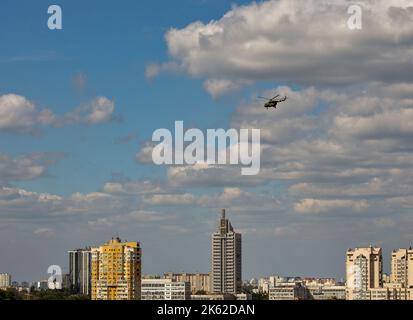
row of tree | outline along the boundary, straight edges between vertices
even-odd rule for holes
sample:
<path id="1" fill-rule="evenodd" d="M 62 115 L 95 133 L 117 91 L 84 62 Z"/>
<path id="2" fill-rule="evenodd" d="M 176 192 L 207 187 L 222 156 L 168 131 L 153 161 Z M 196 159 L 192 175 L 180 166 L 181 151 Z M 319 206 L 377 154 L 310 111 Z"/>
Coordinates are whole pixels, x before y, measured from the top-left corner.
<path id="1" fill-rule="evenodd" d="M 23 292 L 19 292 L 13 288 L 5 290 L 0 290 L 0 300 L 90 300 L 89 296 L 85 295 L 78 294 L 66 289 L 62 290 L 34 290 L 34 288 L 31 288 L 30 293 L 22 291 Z"/>

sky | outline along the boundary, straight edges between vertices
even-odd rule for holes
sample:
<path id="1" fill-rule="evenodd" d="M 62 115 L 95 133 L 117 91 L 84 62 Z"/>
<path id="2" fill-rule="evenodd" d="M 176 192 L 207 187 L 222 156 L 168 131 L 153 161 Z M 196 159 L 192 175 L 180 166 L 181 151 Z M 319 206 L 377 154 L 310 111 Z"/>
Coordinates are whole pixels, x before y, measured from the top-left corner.
<path id="1" fill-rule="evenodd" d="M 149 1 L 44 1 L 2 0 L 0 7 L 0 272 L 9 272 L 16 281 L 33 281 L 47 278 L 48 265 L 59 264 L 67 273 L 69 249 L 101 245 L 115 235 L 129 241 L 140 241 L 143 249 L 143 273 L 160 274 L 170 271 L 210 272 L 210 237 L 217 225 L 221 208 L 225 208 L 234 228 L 243 234 L 243 278 L 273 275 L 343 277 L 346 249 L 374 245 L 384 248 L 385 271 L 389 269 L 391 249 L 412 245 L 413 180 L 413 2 L 408 0 L 367 0 L 358 2 L 362 9 L 362 28 L 354 31 L 347 26 L 349 1 L 308 1 L 272 0 L 260 2 L 209 0 Z M 177 120 L 183 121 L 185 128 L 261 129 L 261 170 L 257 176 L 243 176 L 239 167 L 209 165 L 157 166 L 151 161 L 153 131 L 160 128 L 172 129 Z M 47 26 L 50 4 L 61 5 L 63 30 L 50 30 Z M 271 97 L 277 91 L 289 99 L 276 110 L 265 110 L 258 96 Z"/>

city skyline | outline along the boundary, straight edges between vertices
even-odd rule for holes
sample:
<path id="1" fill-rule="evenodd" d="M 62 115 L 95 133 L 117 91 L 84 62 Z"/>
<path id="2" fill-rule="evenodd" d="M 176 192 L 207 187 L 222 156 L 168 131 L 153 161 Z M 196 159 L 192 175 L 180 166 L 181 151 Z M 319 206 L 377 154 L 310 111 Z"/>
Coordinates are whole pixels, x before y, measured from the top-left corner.
<path id="1" fill-rule="evenodd" d="M 413 248 L 399 248 L 392 251 L 391 258 L 391 274 L 383 273 L 383 256 L 381 247 L 364 247 L 348 248 L 346 255 L 346 282 L 328 277 L 297 277 L 274 275 L 261 278 L 253 278 L 248 281 L 241 281 L 241 262 L 236 259 L 241 257 L 241 235 L 235 232 L 225 214 L 225 209 L 222 209 L 217 231 L 212 234 L 211 273 L 179 273 L 167 272 L 162 275 L 141 275 L 142 252 L 139 242 L 127 242 L 115 237 L 98 247 L 72 250 L 68 251 L 71 274 L 58 274 L 56 278 L 51 278 L 34 283 L 20 283 L 13 281 L 10 274 L 0 272 L 0 288 L 2 295 L 6 292 L 20 299 L 38 299 L 43 296 L 55 299 L 130 300 L 282 300 L 413 300 Z M 65 290 L 48 290 L 52 282 L 53 288 Z M 60 266 L 53 266 L 55 271 Z"/>
<path id="2" fill-rule="evenodd" d="M 412 246 L 395 249 L 391 250 L 391 260 L 387 263 L 390 267 L 390 273 L 384 266 L 382 257 L 383 251 L 381 247 L 375 247 L 371 245 L 367 247 L 358 246 L 347 250 L 345 266 L 345 275 L 340 278 L 333 277 L 326 275 L 312 275 L 282 274 L 275 272 L 264 275 L 255 274 L 251 277 L 242 277 L 242 258 L 241 234 L 234 231 L 231 223 L 226 215 L 226 209 L 221 209 L 219 222 L 211 237 L 210 270 L 206 272 L 177 270 L 173 271 L 169 270 L 161 273 L 141 273 L 142 260 L 139 261 L 139 273 L 142 274 L 142 279 L 149 279 L 155 276 L 175 282 L 185 281 L 203 283 L 199 276 L 208 274 L 209 282 L 207 292 L 229 294 L 242 293 L 241 287 L 243 283 L 248 283 L 249 279 L 254 279 L 276 275 L 281 277 L 310 279 L 314 278 L 325 279 L 333 279 L 340 282 L 354 283 L 355 270 L 352 264 L 354 260 L 353 256 L 362 256 L 367 258 L 367 265 L 372 265 L 374 260 L 374 274 L 370 275 L 371 279 L 363 282 L 367 289 L 381 288 L 383 284 L 382 276 L 387 275 L 392 283 L 396 283 L 408 287 L 412 286 L 413 277 L 412 273 L 413 267 L 409 267 L 412 254 Z M 67 275 L 70 289 L 85 295 L 91 295 L 92 289 L 92 253 L 108 249 L 101 248 L 121 247 L 135 244 L 135 242 L 124 242 L 117 236 L 102 245 L 95 246 L 85 245 L 81 248 L 72 249 L 68 250 L 68 268 L 64 265 L 59 267 L 62 271 L 62 282 Z M 137 241 L 139 256 L 142 255 L 140 242 Z M 47 277 L 37 279 L 46 282 L 51 273 L 47 273 Z M 11 273 L 0 273 L 9 278 L 10 284 Z M 226 277 L 233 278 L 233 282 L 226 283 Z M 28 283 L 33 283 L 33 281 L 22 281 Z M 228 273 L 227 268 L 233 271 Z M 366 284 L 371 281 L 371 286 Z M 380 258 L 376 262 L 376 257 Z"/>
<path id="3" fill-rule="evenodd" d="M 67 251 L 87 245 L 94 246 L 114 237 L 141 242 L 145 256 L 142 267 L 144 273 L 162 274 L 169 271 L 206 272 L 210 267 L 210 232 L 215 229 L 218 210 L 225 207 L 230 211 L 232 223 L 243 236 L 243 275 L 246 279 L 275 273 L 343 278 L 346 272 L 344 254 L 348 248 L 379 246 L 387 257 L 394 248 L 410 247 L 413 239 L 413 154 L 412 150 L 413 92 L 413 37 L 411 0 L 361 1 L 362 23 L 359 28 L 349 28 L 349 1 L 306 1 L 305 8 L 299 0 L 250 1 L 182 0 L 177 4 L 169 1 L 125 0 L 121 6 L 111 1 L 60 0 L 64 29 L 51 31 L 48 26 L 50 1 L 15 1 L 0 2 L 0 132 L 0 272 L 11 273 L 16 281 L 31 281 L 46 277 L 48 265 L 67 266 Z M 241 165 L 221 166 L 201 162 L 191 165 L 155 165 L 151 156 L 153 145 L 152 134 L 161 127 L 172 131 L 176 121 L 182 121 L 186 129 L 195 128 L 204 133 L 209 129 L 260 129 L 260 172 L 256 175 L 242 176 Z M 266 110 L 260 98 L 277 95 L 289 97 L 275 109 Z M 390 264 L 385 261 L 384 270 L 390 272 Z"/>

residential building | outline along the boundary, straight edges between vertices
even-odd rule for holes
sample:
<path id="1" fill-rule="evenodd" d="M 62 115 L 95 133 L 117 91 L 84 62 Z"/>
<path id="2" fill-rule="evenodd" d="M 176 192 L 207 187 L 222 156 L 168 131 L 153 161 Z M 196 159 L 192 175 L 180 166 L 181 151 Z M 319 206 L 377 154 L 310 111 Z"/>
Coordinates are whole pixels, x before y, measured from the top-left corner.
<path id="1" fill-rule="evenodd" d="M 11 275 L 7 273 L 0 273 L 0 288 L 3 289 L 11 287 Z"/>
<path id="2" fill-rule="evenodd" d="M 269 300 L 303 300 L 307 299 L 307 294 L 306 289 L 301 282 L 286 282 L 282 283 L 277 283 L 276 286 L 269 288 Z"/>
<path id="3" fill-rule="evenodd" d="M 189 282 L 190 284 L 191 292 L 195 294 L 196 293 L 201 291 L 206 292 L 210 292 L 211 288 L 210 283 L 211 283 L 210 274 L 208 273 L 175 273 L 169 272 L 164 274 L 164 278 L 166 279 L 170 279 L 177 282 Z"/>
<path id="4" fill-rule="evenodd" d="M 69 257 L 69 278 L 70 288 L 76 292 L 82 294 L 87 295 L 91 295 L 91 251 L 89 247 L 84 249 L 77 249 L 68 251 Z"/>
<path id="5" fill-rule="evenodd" d="M 413 248 L 407 249 L 401 249 L 393 250 L 391 258 L 391 271 L 390 280 L 392 284 L 400 284 L 402 288 L 413 288 Z"/>
<path id="6" fill-rule="evenodd" d="M 347 281 L 346 297 L 349 300 L 370 300 L 370 289 L 377 289 L 382 288 L 383 282 L 382 280 L 383 272 L 382 249 L 370 246 L 366 248 L 356 248 L 348 250 L 346 256 L 346 277 Z"/>
<path id="7" fill-rule="evenodd" d="M 141 299 L 144 300 L 190 300 L 191 296 L 190 282 L 176 281 L 171 280 L 173 279 L 142 279 L 141 290 Z"/>
<path id="8" fill-rule="evenodd" d="M 123 242 L 118 238 L 113 238 L 109 241 L 100 247 L 91 248 L 91 260 L 92 264 L 91 279 L 91 296 L 92 300 L 136 300 L 140 299 L 141 287 L 141 250 L 139 242 Z"/>
<path id="9" fill-rule="evenodd" d="M 258 286 L 256 292 L 257 293 L 267 293 L 269 292 L 269 288 L 273 286 L 271 283 L 269 278 L 260 278 L 258 281 Z"/>
<path id="10" fill-rule="evenodd" d="M 225 216 L 225 209 L 222 209 L 221 217 L 217 231 L 212 234 L 212 263 L 211 288 L 213 293 L 227 293 L 236 294 L 241 292 L 242 282 L 242 276 L 241 245 L 241 234 L 235 232 L 230 222 Z"/>
<path id="11" fill-rule="evenodd" d="M 346 286 L 342 285 L 308 285 L 306 286 L 307 290 L 308 298 L 312 300 L 345 300 L 346 298 Z"/>
<path id="12" fill-rule="evenodd" d="M 311 278 L 307 277 L 302 280 L 304 285 L 307 286 L 333 286 L 337 285 L 336 279 L 332 278 Z"/>

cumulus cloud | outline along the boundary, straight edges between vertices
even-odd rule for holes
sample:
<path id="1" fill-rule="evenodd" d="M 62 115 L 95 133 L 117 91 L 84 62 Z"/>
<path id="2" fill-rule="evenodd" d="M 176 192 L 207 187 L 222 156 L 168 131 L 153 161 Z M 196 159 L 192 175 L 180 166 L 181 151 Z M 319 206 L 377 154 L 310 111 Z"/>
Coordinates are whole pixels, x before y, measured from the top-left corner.
<path id="1" fill-rule="evenodd" d="M 46 193 L 39 193 L 11 187 L 0 187 L 0 221 L 41 221 L 51 216 L 55 213 L 63 210 L 63 198 L 57 195 Z"/>
<path id="2" fill-rule="evenodd" d="M 15 157 L 13 157 L 7 154 L 0 154 L 0 183 L 6 184 L 12 181 L 30 180 L 47 175 L 48 167 L 61 159 L 65 155 L 61 153 L 33 153 Z"/>
<path id="3" fill-rule="evenodd" d="M 136 155 L 136 159 L 138 162 L 145 163 L 153 163 L 152 156 L 153 149 L 155 146 L 155 144 L 151 142 L 148 142 L 138 151 Z"/>
<path id="4" fill-rule="evenodd" d="M 364 200 L 357 201 L 351 200 L 334 200 L 312 199 L 303 199 L 294 206 L 295 210 L 299 213 L 327 213 L 337 211 L 338 209 L 345 210 L 349 210 L 349 212 L 360 212 L 368 208 L 368 203 Z"/>
<path id="5" fill-rule="evenodd" d="M 87 103 L 80 106 L 73 111 L 61 116 L 56 115 L 50 109 L 39 109 L 34 103 L 23 96 L 12 94 L 0 95 L 0 131 L 16 132 L 21 133 L 33 133 L 43 127 L 50 126 L 62 126 L 80 123 L 88 125 L 91 125 L 109 121 L 111 118 L 115 108 L 114 103 L 105 97 L 98 97 Z"/>
<path id="6" fill-rule="evenodd" d="M 413 164 L 411 137 L 411 124 L 413 116 L 410 111 L 413 104 L 407 91 L 408 84 L 396 84 L 389 86 L 382 83 L 372 83 L 359 88 L 349 88 L 345 90 L 308 88 L 297 90 L 284 86 L 262 93 L 265 95 L 275 91 L 287 94 L 291 99 L 275 112 L 266 111 L 258 102 L 245 103 L 238 107 L 232 117 L 231 126 L 235 128 L 256 128 L 261 130 L 262 143 L 261 170 L 257 176 L 242 176 L 238 167 L 210 165 L 204 163 L 182 166 L 170 166 L 167 170 L 168 184 L 174 188 L 208 188 L 224 187 L 228 194 L 240 192 L 239 198 L 248 200 L 246 206 L 256 212 L 266 210 L 268 215 L 272 214 L 276 207 L 309 215 L 322 213 L 334 215 L 341 212 L 363 213 L 367 216 L 376 215 L 381 217 L 393 211 L 404 212 L 411 206 L 413 196 L 411 168 Z M 185 191 L 183 198 L 174 197 L 175 204 L 181 200 L 181 205 L 207 207 L 206 203 L 222 204 L 229 203 L 236 212 L 241 207 L 237 200 L 225 202 L 220 200 L 222 196 L 209 196 L 199 197 Z M 278 202 L 271 202 L 271 196 L 261 198 L 252 192 L 253 196 L 248 197 L 243 188 L 270 187 L 277 184 L 286 185 L 286 196 Z M 153 198 L 160 202 L 172 203 L 171 196 Z"/>
<path id="7" fill-rule="evenodd" d="M 110 120 L 115 109 L 114 102 L 105 97 L 100 96 L 96 98 L 89 102 L 80 106 L 73 111 L 65 114 L 61 120 L 61 124 L 64 125 L 80 123 L 87 124 L 96 124 L 106 122 Z"/>
<path id="8" fill-rule="evenodd" d="M 114 181 L 105 183 L 103 189 L 104 192 L 111 194 L 119 194 L 140 195 L 148 194 L 163 193 L 167 192 L 168 188 L 167 186 L 161 184 L 154 181 L 148 180 L 144 180 L 140 181 L 130 181 L 118 182 Z"/>
<path id="9" fill-rule="evenodd" d="M 0 221 L 7 221 L 14 222 L 25 221 L 25 223 L 30 223 L 44 221 L 51 223 L 82 221 L 91 217 L 105 218 L 107 216 L 113 216 L 115 212 L 120 212 L 129 210 L 130 203 L 124 203 L 121 199 L 105 193 L 99 192 L 85 193 L 87 194 L 77 192 L 68 197 L 64 197 L 56 194 L 31 191 L 19 188 L 2 186 L 0 189 Z"/>
<path id="10" fill-rule="evenodd" d="M 191 205 L 195 204 L 196 198 L 193 194 L 187 193 L 183 193 L 185 194 L 158 194 L 146 197 L 143 199 L 144 203 L 152 205 L 159 205 L 163 206 L 170 205 L 175 205 L 179 206 L 184 205 Z"/>
<path id="11" fill-rule="evenodd" d="M 161 72 L 168 71 L 179 71 L 179 66 L 176 64 L 172 62 L 173 63 L 155 64 L 150 64 L 146 66 L 145 71 L 145 76 L 149 79 L 155 77 L 161 73 Z"/>
<path id="12" fill-rule="evenodd" d="M 14 94 L 8 94 L 0 96 L 0 130 L 7 131 L 29 132 L 33 130 L 34 127 L 53 124 L 56 119 L 54 114 L 49 109 L 37 110 L 35 105 L 25 97 Z"/>
<path id="13" fill-rule="evenodd" d="M 215 98 L 221 96 L 230 92 L 235 91 L 241 88 L 247 84 L 248 84 L 248 81 L 234 81 L 226 79 L 209 79 L 204 82 L 204 88 L 211 96 Z"/>
<path id="14" fill-rule="evenodd" d="M 143 198 L 143 202 L 145 205 L 156 206 L 173 206 L 188 207 L 209 208 L 231 207 L 233 209 L 237 207 L 248 206 L 248 203 L 256 203 L 258 198 L 255 194 L 244 191 L 239 188 L 226 187 L 220 192 L 212 194 L 208 194 L 196 195 L 188 192 L 184 192 L 180 189 L 176 189 L 175 193 L 165 194 L 157 194 L 145 196 Z"/>
<path id="15" fill-rule="evenodd" d="M 218 20 L 213 20 L 207 23 L 194 22 L 181 29 L 173 28 L 166 33 L 166 40 L 172 64 L 178 65 L 180 70 L 193 77 L 206 79 L 204 86 L 212 95 L 221 94 L 242 84 L 256 81 L 267 80 L 316 85 L 339 85 L 381 80 L 387 82 L 411 82 L 413 47 L 413 32 L 411 25 L 413 18 L 412 3 L 407 0 L 379 0 L 362 2 L 363 12 L 363 27 L 360 31 L 350 30 L 347 26 L 349 2 L 345 0 L 333 1 L 307 1 L 304 7 L 301 1 L 279 0 L 273 0 L 234 7 Z M 152 65 L 150 75 L 154 76 L 163 70 L 162 64 L 157 67 Z"/>

